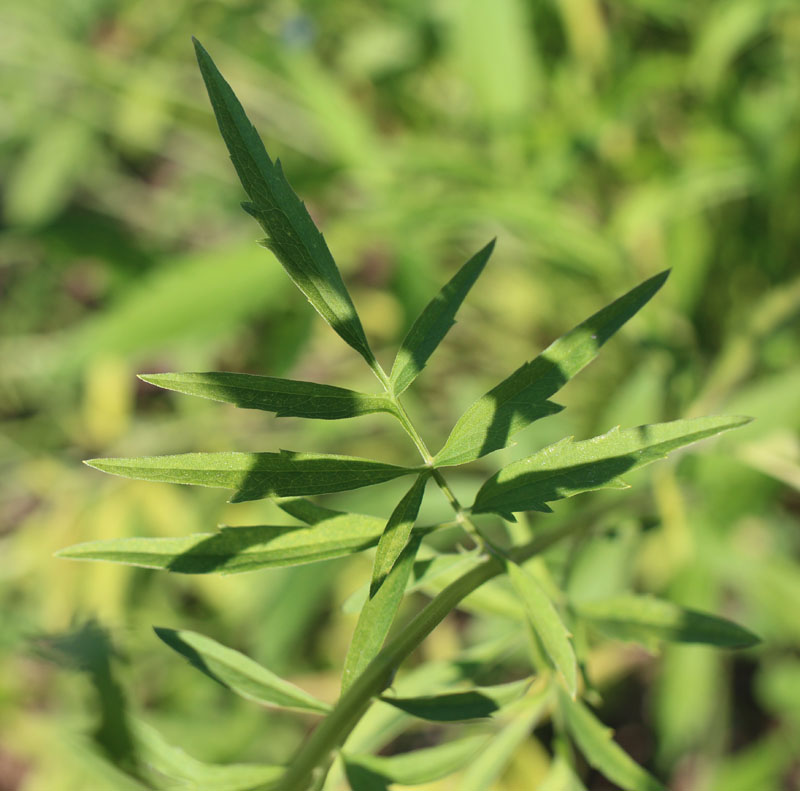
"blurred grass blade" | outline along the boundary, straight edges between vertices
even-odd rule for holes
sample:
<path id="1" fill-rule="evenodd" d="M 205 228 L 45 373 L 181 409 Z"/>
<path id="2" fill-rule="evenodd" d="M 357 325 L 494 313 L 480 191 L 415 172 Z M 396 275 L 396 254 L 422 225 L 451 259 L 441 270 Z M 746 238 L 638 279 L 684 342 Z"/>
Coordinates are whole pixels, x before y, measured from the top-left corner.
<path id="1" fill-rule="evenodd" d="M 342 695 L 346 691 L 369 663 L 379 652 L 388 633 L 403 597 L 422 537 L 418 533 L 410 541 L 400 555 L 378 590 L 365 604 L 361 611 L 345 660 L 342 678 Z"/>
<path id="2" fill-rule="evenodd" d="M 654 778 L 634 761 L 620 746 L 613 741 L 613 731 L 602 724 L 583 703 L 571 699 L 560 691 L 560 706 L 568 731 L 577 744 L 581 752 L 589 764 L 600 772 L 608 779 L 619 786 L 625 791 L 665 791 L 664 787 Z"/>
<path id="3" fill-rule="evenodd" d="M 123 477 L 151 481 L 197 485 L 236 490 L 229 502 L 241 502 L 273 496 L 288 496 L 317 494 L 348 490 L 376 484 L 416 472 L 420 468 L 407 468 L 356 457 L 296 452 L 282 450 L 278 453 L 265 452 L 255 453 L 232 452 L 198 453 L 131 458 L 92 459 L 84 463 L 99 470 Z"/>
<path id="4" fill-rule="evenodd" d="M 530 624 L 539 639 L 554 667 L 562 678 L 570 695 L 574 697 L 577 690 L 577 662 L 569 633 L 553 603 L 536 579 L 515 563 L 509 560 L 506 564 L 507 572 L 513 587 L 523 604 Z"/>
<path id="5" fill-rule="evenodd" d="M 309 528 L 276 526 L 222 527 L 218 533 L 203 533 L 180 537 L 153 538 L 137 537 L 100 540 L 73 545 L 56 553 L 58 557 L 82 560 L 100 560 L 188 574 L 203 574 L 212 573 L 231 574 L 266 568 L 301 565 L 360 552 L 376 545 L 383 530 L 383 521 L 368 516 L 343 514 L 337 518 L 323 521 Z"/>
<path id="6" fill-rule="evenodd" d="M 649 301 L 663 284 L 669 273 L 665 271 L 647 280 L 600 311 L 551 344 L 545 351 L 532 361 L 524 364 L 506 379 L 474 403 L 459 419 L 435 460 L 437 466 L 449 466 L 466 463 L 508 445 L 511 437 L 537 419 L 560 411 L 561 407 L 547 399 L 596 357 L 601 346 Z"/>
<path id="7" fill-rule="evenodd" d="M 679 420 L 626 429 L 614 428 L 605 434 L 588 440 L 576 442 L 569 436 L 527 458 L 508 465 L 486 481 L 479 491 L 472 509 L 474 513 L 493 512 L 506 515 L 516 511 L 532 510 L 550 512 L 547 502 L 567 498 L 579 493 L 604 488 L 627 488 L 620 475 L 662 458 L 675 449 L 750 422 L 750 418 L 738 416 L 721 416 Z"/>
<path id="8" fill-rule="evenodd" d="M 375 556 L 369 595 L 373 597 L 385 579 L 408 542 L 410 536 L 420 508 L 425 488 L 429 477 L 427 473 L 422 473 L 415 481 L 411 488 L 394 509 L 379 540 Z"/>
<path id="9" fill-rule="evenodd" d="M 335 331 L 373 367 L 375 360 L 352 302 L 322 235 L 317 229 L 304 205 L 294 193 L 284 175 L 279 160 L 273 163 L 234 93 L 200 43 L 194 40 L 197 59 L 221 133 L 241 182 L 251 201 L 245 208 L 261 225 L 268 235 L 263 244 L 274 253 L 292 280 Z"/>
<path id="10" fill-rule="evenodd" d="M 455 322 L 454 317 L 465 297 L 483 270 L 493 250 L 495 242 L 493 240 L 466 263 L 426 307 L 414 323 L 403 341 L 392 368 L 390 379 L 394 393 L 399 395 L 410 385 L 423 369 L 431 355 Z"/>
<path id="11" fill-rule="evenodd" d="M 538 787 L 537 791 L 587 791 L 585 787 L 576 774 L 568 762 L 562 756 L 557 755 L 551 763 L 548 773 L 543 783 Z"/>
<path id="12" fill-rule="evenodd" d="M 277 417 L 297 417 L 328 420 L 354 417 L 379 412 L 393 412 L 393 407 L 387 394 L 366 394 L 344 388 L 309 382 L 230 372 L 208 372 L 204 373 L 169 373 L 138 375 L 141 380 L 165 389 L 231 404 L 244 408 L 275 412 Z"/>
<path id="13" fill-rule="evenodd" d="M 748 648 L 757 644 L 760 639 L 746 629 L 726 619 L 685 608 L 671 602 L 644 595 L 624 594 L 605 599 L 579 603 L 574 606 L 577 613 L 608 636 L 618 639 L 646 643 L 656 640 L 681 643 L 700 643 L 725 648 Z"/>
<path id="14" fill-rule="evenodd" d="M 242 653 L 224 646 L 212 639 L 192 631 L 161 628 L 156 627 L 155 631 L 158 637 L 171 648 L 186 658 L 190 664 L 211 678 L 244 698 L 263 704 L 283 708 L 324 714 L 331 710 L 331 706 L 315 698 L 298 687 L 282 679 Z"/>
<path id="15" fill-rule="evenodd" d="M 490 687 L 477 687 L 463 691 L 418 697 L 400 698 L 382 695 L 381 700 L 418 718 L 436 722 L 451 722 L 490 717 L 497 713 L 505 706 L 520 698 L 531 685 L 530 678 Z"/>
<path id="16" fill-rule="evenodd" d="M 392 756 L 344 755 L 347 764 L 359 766 L 387 781 L 405 786 L 411 786 L 434 782 L 457 771 L 487 744 L 487 737 L 483 735 L 469 737 L 434 746 Z"/>

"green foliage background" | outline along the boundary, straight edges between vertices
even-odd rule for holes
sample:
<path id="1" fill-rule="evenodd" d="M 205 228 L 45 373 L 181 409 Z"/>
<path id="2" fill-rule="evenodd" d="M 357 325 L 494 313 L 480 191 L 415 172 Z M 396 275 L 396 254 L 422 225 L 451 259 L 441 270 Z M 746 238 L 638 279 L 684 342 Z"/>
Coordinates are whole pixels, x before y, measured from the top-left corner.
<path id="1" fill-rule="evenodd" d="M 150 626 L 195 628 L 243 651 L 330 701 L 355 620 L 339 606 L 370 574 L 365 558 L 208 580 L 54 559 L 51 552 L 80 541 L 131 535 L 176 535 L 285 518 L 268 502 L 225 505 L 219 492 L 108 479 L 79 464 L 85 457 L 289 447 L 416 463 L 393 423 L 375 415 L 347 423 L 301 423 L 157 391 L 134 377 L 138 371 L 235 370 L 371 388 L 359 360 L 313 314 L 268 252 L 259 248 L 204 93 L 188 37 L 195 33 L 212 53 L 327 237 L 377 354 L 386 364 L 413 318 L 457 266 L 495 235 L 498 247 L 452 332 L 408 394 L 409 407 L 438 442 L 472 401 L 570 327 L 646 277 L 671 265 L 674 273 L 655 301 L 560 396 L 567 410 L 538 423 L 478 473 L 455 471 L 455 486 L 471 493 L 493 469 L 570 433 L 581 439 L 609 428 L 710 413 L 749 414 L 758 419 L 691 454 L 632 477 L 634 493 L 587 495 L 558 505 L 555 518 L 597 513 L 620 500 L 600 539 L 579 551 L 573 585 L 610 594 L 631 586 L 734 618 L 763 637 L 762 646 L 735 656 L 700 647 L 669 647 L 653 655 L 625 642 L 599 643 L 590 668 L 603 696 L 602 714 L 634 757 L 683 790 L 798 788 L 800 728 L 800 542 L 797 520 L 800 509 L 800 267 L 800 8 L 789 0 L 636 0 L 608 5 L 594 0 L 418 0 L 317 2 L 30 0 L 0 10 L 1 233 L 0 516 L 0 788 L 26 791 L 135 788 L 99 756 L 118 751 L 127 708 L 203 760 L 282 762 L 304 735 L 305 720 L 249 706 L 191 671 L 160 644 Z M 508 630 L 508 623 L 449 620 L 425 643 L 425 659 L 451 659 L 466 646 Z M 495 788 L 527 790 L 546 772 L 545 733 L 524 740 Z M 328 501 L 383 516 L 404 485 L 391 483 Z"/>

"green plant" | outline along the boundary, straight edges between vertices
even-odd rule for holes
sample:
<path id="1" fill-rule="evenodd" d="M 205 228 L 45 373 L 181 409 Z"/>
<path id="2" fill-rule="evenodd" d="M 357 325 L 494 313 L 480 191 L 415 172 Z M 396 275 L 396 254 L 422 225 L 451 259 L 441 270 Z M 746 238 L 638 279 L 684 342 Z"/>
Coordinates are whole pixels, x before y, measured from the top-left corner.
<path id="1" fill-rule="evenodd" d="M 365 360 L 384 390 L 370 394 L 315 383 L 231 373 L 155 374 L 141 378 L 163 388 L 287 416 L 332 420 L 385 412 L 397 420 L 418 450 L 423 463 L 407 467 L 351 456 L 292 452 L 204 453 L 88 461 L 96 469 L 130 478 L 234 489 L 231 503 L 271 497 L 301 525 L 233 527 L 182 538 L 128 538 L 85 543 L 60 551 L 60 557 L 110 561 L 189 574 L 230 573 L 311 562 L 376 548 L 371 580 L 359 597 L 363 604 L 343 669 L 341 698 L 331 707 L 244 656 L 195 632 L 157 629 L 158 637 L 209 676 L 250 700 L 324 717 L 286 766 L 210 766 L 188 758 L 141 724 L 132 731 L 149 781 L 220 790 L 268 788 L 297 791 L 336 784 L 337 774 L 328 775 L 335 757 L 355 791 L 425 783 L 455 772 L 478 753 L 465 778 L 465 788 L 486 789 L 501 769 L 509 748 L 548 715 L 554 721 L 556 757 L 547 788 L 580 788 L 568 736 L 590 764 L 625 789 L 648 791 L 662 786 L 618 747 L 578 695 L 593 698 L 583 664 L 587 625 L 624 640 L 704 643 L 732 649 L 754 645 L 754 635 L 732 622 L 634 592 L 599 599 L 571 600 L 553 579 L 541 557 L 547 549 L 587 535 L 592 520 L 579 519 L 529 534 L 513 525 L 528 512 L 552 512 L 549 503 L 588 491 L 627 486 L 619 476 L 663 457 L 670 451 L 748 422 L 744 417 L 705 417 L 620 429 L 580 442 L 570 437 L 502 468 L 482 484 L 470 508 L 463 508 L 445 476 L 445 468 L 466 464 L 509 445 L 515 433 L 563 408 L 549 399 L 598 354 L 600 347 L 650 300 L 667 279 L 667 271 L 650 278 L 574 328 L 479 399 L 458 419 L 442 449 L 432 455 L 400 400 L 453 324 L 454 316 L 491 256 L 493 241 L 473 256 L 431 301 L 408 332 L 388 375 L 379 364 L 368 342 L 357 313 L 324 240 L 283 175 L 279 161 L 272 162 L 234 94 L 203 48 L 196 42 L 198 61 L 223 138 L 250 202 L 242 204 L 268 234 L 263 242 L 333 330 Z M 397 668 L 464 599 L 505 575 L 511 585 L 492 587 L 495 604 L 523 620 L 529 630 L 530 677 L 511 683 L 400 694 L 391 686 Z M 349 739 L 376 699 L 419 720 L 454 723 L 508 715 L 513 719 L 494 742 L 482 728 L 478 734 L 390 757 L 371 755 L 364 738 Z M 415 480 L 387 519 L 324 509 L 303 497 L 355 489 L 406 476 Z M 421 527 L 417 522 L 426 486 L 432 479 L 453 509 L 454 521 Z M 403 630 L 386 640 L 405 593 L 423 586 L 440 590 Z M 471 552 L 437 551 L 422 542 L 450 527 L 466 535 L 476 548 Z M 504 646 L 488 645 L 481 660 L 495 660 Z M 511 542 L 498 531 L 498 516 L 511 526 Z"/>

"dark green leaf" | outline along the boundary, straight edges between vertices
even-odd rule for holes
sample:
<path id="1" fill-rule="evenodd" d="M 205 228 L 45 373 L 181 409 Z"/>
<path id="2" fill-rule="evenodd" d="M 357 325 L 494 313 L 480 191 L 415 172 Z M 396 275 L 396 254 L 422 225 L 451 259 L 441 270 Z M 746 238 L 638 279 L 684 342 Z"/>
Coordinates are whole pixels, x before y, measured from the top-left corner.
<path id="1" fill-rule="evenodd" d="M 272 496 L 289 496 L 326 493 L 353 489 L 380 483 L 419 471 L 423 468 L 406 468 L 366 459 L 345 456 L 305 453 L 282 450 L 278 453 L 248 453 L 236 452 L 198 453 L 132 458 L 91 459 L 84 463 L 99 470 L 124 477 L 144 480 L 236 489 L 229 502 L 242 502 Z"/>
<path id="2" fill-rule="evenodd" d="M 142 380 L 163 388 L 186 394 L 198 396 L 246 408 L 275 412 L 278 417 L 291 416 L 327 420 L 347 418 L 379 412 L 393 412 L 393 405 L 386 394 L 366 394 L 343 388 L 309 382 L 229 372 L 209 372 L 205 373 L 170 373 L 139 375 Z"/>
<path id="3" fill-rule="evenodd" d="M 759 639 L 746 629 L 726 619 L 684 608 L 674 603 L 643 595 L 624 594 L 606 599 L 582 602 L 574 605 L 578 614 L 609 636 L 619 639 L 648 643 L 654 639 L 682 643 L 702 643 L 724 648 L 748 648 L 758 643 Z"/>
<path id="4" fill-rule="evenodd" d="M 410 385 L 423 369 L 431 355 L 455 321 L 454 317 L 464 299 L 484 268 L 496 243 L 492 241 L 472 257 L 441 290 L 437 295 L 425 308 L 407 334 L 395 359 L 390 377 L 391 384 L 395 394 L 400 394 Z"/>
<path id="5" fill-rule="evenodd" d="M 251 201 L 243 206 L 260 224 L 267 234 L 264 245 L 274 253 L 292 280 L 306 296 L 314 307 L 341 337 L 374 367 L 375 361 L 353 304 L 327 246 L 304 205 L 294 193 L 284 175 L 279 161 L 273 163 L 233 91 L 224 79 L 203 47 L 195 40 L 197 59 L 221 133 L 241 182 Z"/>
<path id="6" fill-rule="evenodd" d="M 478 493 L 473 508 L 474 513 L 491 512 L 506 514 L 516 511 L 532 510 L 550 512 L 547 502 L 569 497 L 579 493 L 602 488 L 627 488 L 620 475 L 662 458 L 675 449 L 749 422 L 750 418 L 721 416 L 680 420 L 626 429 L 615 428 L 603 435 L 577 443 L 570 437 L 544 449 L 527 458 L 508 465 L 486 481 Z"/>
<path id="7" fill-rule="evenodd" d="M 414 716 L 426 720 L 440 722 L 451 722 L 489 717 L 496 713 L 503 707 L 516 700 L 523 695 L 530 685 L 530 679 L 523 680 L 489 687 L 476 687 L 469 690 L 417 697 L 401 698 L 382 696 L 381 700 Z"/>
<path id="8" fill-rule="evenodd" d="M 664 272 L 644 282 L 555 341 L 538 357 L 527 363 L 477 401 L 461 416 L 435 460 L 437 466 L 449 466 L 466 463 L 507 445 L 513 435 L 536 420 L 560 410 L 560 406 L 547 400 L 596 356 L 601 346 L 651 299 L 667 278 L 668 272 Z"/>
<path id="9" fill-rule="evenodd" d="M 229 689 L 245 698 L 262 704 L 303 711 L 309 711 L 324 714 L 331 710 L 331 706 L 315 698 L 298 687 L 282 679 L 250 658 L 207 637 L 192 631 L 155 628 L 156 635 L 170 647 L 183 656 L 195 667 L 208 676 Z"/>

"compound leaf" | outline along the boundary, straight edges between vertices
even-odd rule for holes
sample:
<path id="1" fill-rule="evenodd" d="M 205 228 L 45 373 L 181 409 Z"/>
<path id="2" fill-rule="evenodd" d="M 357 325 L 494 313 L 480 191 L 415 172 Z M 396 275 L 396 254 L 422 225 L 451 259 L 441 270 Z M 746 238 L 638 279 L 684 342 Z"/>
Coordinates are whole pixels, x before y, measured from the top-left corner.
<path id="1" fill-rule="evenodd" d="M 316 227 L 307 210 L 290 186 L 283 173 L 279 160 L 272 162 L 257 132 L 248 119 L 241 104 L 202 45 L 194 39 L 197 59 L 220 130 L 240 180 L 251 201 L 243 206 L 259 223 L 268 235 L 262 244 L 273 252 L 292 280 L 306 296 L 313 306 L 341 337 L 374 367 L 375 361 L 354 306 L 323 237 Z"/>
<path id="2" fill-rule="evenodd" d="M 394 393 L 399 395 L 410 385 L 419 374 L 438 345 L 455 322 L 455 315 L 467 294 L 483 270 L 493 250 L 495 242 L 493 240 L 466 262 L 426 307 L 414 323 L 403 341 L 392 368 L 390 379 Z"/>
<path id="3" fill-rule="evenodd" d="M 615 428 L 605 434 L 588 440 L 575 442 L 570 436 L 525 459 L 512 463 L 487 480 L 478 492 L 472 512 L 493 512 L 506 515 L 516 511 L 532 510 L 551 512 L 546 503 L 595 489 L 628 487 L 620 477 L 624 473 L 638 468 L 664 457 L 672 450 L 749 422 L 751 418 L 723 416 L 680 420 L 625 429 Z"/>
<path id="4" fill-rule="evenodd" d="M 669 274 L 665 271 L 647 280 L 594 315 L 554 342 L 534 360 L 524 364 L 506 379 L 474 403 L 458 420 L 446 442 L 435 458 L 436 466 L 450 466 L 469 462 L 509 444 L 511 437 L 534 421 L 561 410 L 560 406 L 547 399 L 597 356 L 601 346 L 647 303 L 663 284 Z"/>

